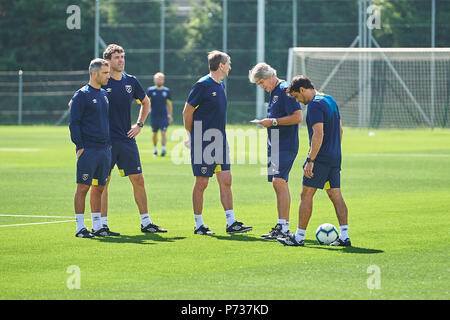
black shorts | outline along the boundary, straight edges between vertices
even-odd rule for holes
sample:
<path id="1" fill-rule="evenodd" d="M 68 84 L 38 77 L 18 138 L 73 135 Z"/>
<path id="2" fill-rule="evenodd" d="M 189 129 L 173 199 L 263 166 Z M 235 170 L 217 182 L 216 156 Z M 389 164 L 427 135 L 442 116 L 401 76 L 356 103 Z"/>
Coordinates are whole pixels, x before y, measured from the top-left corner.
<path id="1" fill-rule="evenodd" d="M 121 176 L 127 176 L 133 174 L 137 174 L 142 173 L 142 170 L 139 153 L 137 145 L 135 141 L 114 141 L 112 144 L 111 154 L 112 152 L 112 158 L 110 166 L 110 173 L 116 164 L 118 168 Z"/>
<path id="2" fill-rule="evenodd" d="M 169 125 L 168 115 L 163 117 L 158 117 L 152 118 L 151 117 L 150 122 L 152 129 L 153 132 L 157 132 L 158 130 L 165 131 L 166 131 Z"/>
<path id="3" fill-rule="evenodd" d="M 315 188 L 321 189 L 340 188 L 340 173 L 341 167 L 332 166 L 316 161 L 313 168 L 313 177 L 309 179 L 303 176 L 303 185 Z M 307 165 L 305 161 L 304 166 Z"/>
<path id="4" fill-rule="evenodd" d="M 273 178 L 281 178 L 288 182 L 289 174 L 291 170 L 295 160 L 297 153 L 295 152 L 280 152 L 278 157 L 270 160 L 268 164 L 268 182 L 272 182 Z"/>
<path id="5" fill-rule="evenodd" d="M 106 185 L 107 179 L 110 172 L 111 155 L 111 151 L 109 147 L 108 147 L 98 149 L 96 148 L 85 148 L 83 152 L 77 160 L 77 184 L 95 185 L 99 185 L 103 186 Z"/>

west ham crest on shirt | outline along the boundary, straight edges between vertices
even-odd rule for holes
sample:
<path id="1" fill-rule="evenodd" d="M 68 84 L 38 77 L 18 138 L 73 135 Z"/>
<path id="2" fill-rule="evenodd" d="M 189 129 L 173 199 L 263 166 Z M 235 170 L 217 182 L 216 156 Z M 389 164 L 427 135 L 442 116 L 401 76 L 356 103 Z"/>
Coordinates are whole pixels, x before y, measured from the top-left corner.
<path id="1" fill-rule="evenodd" d="M 125 85 L 125 88 L 127 93 L 131 93 L 132 91 L 132 86 L 130 85 Z"/>
<path id="2" fill-rule="evenodd" d="M 274 96 L 272 100 L 272 103 L 275 104 L 278 100 L 278 96 Z"/>

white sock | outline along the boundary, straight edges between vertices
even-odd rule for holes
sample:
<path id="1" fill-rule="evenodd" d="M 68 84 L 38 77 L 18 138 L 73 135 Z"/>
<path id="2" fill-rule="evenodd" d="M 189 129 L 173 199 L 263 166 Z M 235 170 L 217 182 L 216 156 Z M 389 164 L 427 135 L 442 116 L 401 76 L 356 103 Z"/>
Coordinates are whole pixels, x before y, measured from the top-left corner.
<path id="1" fill-rule="evenodd" d="M 297 242 L 304 240 L 305 236 L 306 230 L 297 228 L 297 233 L 296 231 L 295 237 L 296 241 L 299 241 Z"/>
<path id="2" fill-rule="evenodd" d="M 84 222 L 84 213 L 80 213 L 82 214 L 75 214 L 76 218 L 76 227 L 77 225 L 76 231 L 77 233 L 84 228 L 86 228 Z"/>
<path id="3" fill-rule="evenodd" d="M 166 151 L 166 147 L 164 146 L 162 146 L 162 151 Z"/>
<path id="4" fill-rule="evenodd" d="M 154 152 L 157 152 L 157 146 L 154 146 Z"/>
<path id="5" fill-rule="evenodd" d="M 233 224 L 236 220 L 234 216 L 234 213 L 232 209 L 230 210 L 226 210 L 225 213 L 226 218 L 227 222 L 227 226 L 229 226 Z"/>
<path id="6" fill-rule="evenodd" d="M 92 221 L 92 229 L 95 231 L 97 231 L 102 228 L 101 216 L 101 212 L 93 212 L 91 213 Z"/>
<path id="7" fill-rule="evenodd" d="M 194 214 L 195 222 L 196 226 L 196 230 L 197 229 L 204 224 L 203 220 L 202 219 L 202 214 Z"/>
<path id="8" fill-rule="evenodd" d="M 278 224 L 281 224 L 282 228 L 281 231 L 284 233 L 289 232 L 289 221 L 288 221 L 285 219 L 278 219 Z"/>
<path id="9" fill-rule="evenodd" d="M 102 226 L 108 226 L 107 220 L 107 216 L 105 216 L 103 217 L 102 215 L 101 220 Z"/>
<path id="10" fill-rule="evenodd" d="M 348 238 L 348 225 L 341 225 L 340 228 L 340 232 L 339 239 L 344 241 L 345 240 Z"/>
<path id="11" fill-rule="evenodd" d="M 145 227 L 151 223 L 152 223 L 151 221 L 148 213 L 143 213 L 145 214 L 140 214 L 141 222 L 142 226 Z"/>

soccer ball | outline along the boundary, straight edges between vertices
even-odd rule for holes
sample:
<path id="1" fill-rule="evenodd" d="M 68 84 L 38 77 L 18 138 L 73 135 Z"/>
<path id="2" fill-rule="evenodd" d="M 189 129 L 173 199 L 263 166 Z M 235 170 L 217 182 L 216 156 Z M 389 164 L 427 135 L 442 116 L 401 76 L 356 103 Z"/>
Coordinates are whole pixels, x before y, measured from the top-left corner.
<path id="1" fill-rule="evenodd" d="M 337 230 L 335 226 L 331 224 L 327 223 L 325 223 L 320 225 L 317 229 L 315 234 L 319 244 L 323 245 L 327 245 L 337 240 L 337 239 L 339 235 Z"/>

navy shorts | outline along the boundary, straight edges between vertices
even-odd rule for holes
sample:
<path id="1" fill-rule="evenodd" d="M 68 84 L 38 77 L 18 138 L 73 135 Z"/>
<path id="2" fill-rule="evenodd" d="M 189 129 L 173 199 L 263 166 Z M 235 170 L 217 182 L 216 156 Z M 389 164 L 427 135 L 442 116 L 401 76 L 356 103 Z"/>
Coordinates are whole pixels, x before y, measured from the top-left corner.
<path id="1" fill-rule="evenodd" d="M 150 122 L 152 129 L 153 132 L 157 132 L 158 130 L 165 131 L 166 131 L 169 125 L 168 115 L 164 117 L 158 117 L 152 118 L 151 117 Z"/>
<path id="2" fill-rule="evenodd" d="M 205 149 L 208 145 L 203 144 L 201 149 L 197 151 L 194 145 L 192 137 L 191 138 L 191 164 L 194 176 L 212 177 L 214 173 L 222 171 L 230 171 L 229 147 L 226 138 L 223 143 L 222 146 L 221 154 L 216 154 L 216 149 L 214 148 L 209 150 Z M 198 160 L 194 152 L 202 152 Z M 204 155 L 207 150 L 211 154 Z M 209 159 L 205 159 L 206 156 L 210 157 Z"/>
<path id="3" fill-rule="evenodd" d="M 133 174 L 138 174 L 142 173 L 142 169 L 140 159 L 138 148 L 136 142 L 131 140 L 129 141 L 116 141 L 112 143 L 112 158 L 110 166 L 110 173 L 112 170 L 116 164 L 122 177 L 127 176 Z"/>
<path id="4" fill-rule="evenodd" d="M 296 152 L 280 152 L 278 157 L 271 159 L 268 164 L 268 182 L 272 182 L 273 178 L 281 178 L 288 182 L 288 178 L 297 154 Z M 271 155 L 268 155 L 269 160 Z"/>
<path id="5" fill-rule="evenodd" d="M 205 164 L 193 164 L 192 167 L 193 172 L 194 176 L 212 177 L 215 173 L 222 171 L 229 171 L 230 169 L 230 164 L 213 164 L 209 165 Z"/>
<path id="6" fill-rule="evenodd" d="M 321 189 L 340 188 L 340 173 L 341 167 L 332 166 L 319 162 L 315 162 L 313 169 L 313 177 L 309 179 L 303 176 L 303 185 L 315 188 Z M 306 164 L 305 161 L 303 168 Z"/>
<path id="7" fill-rule="evenodd" d="M 95 148 L 85 148 L 83 152 L 80 156 L 77 161 L 77 184 L 94 185 L 99 185 L 103 186 L 106 185 L 107 179 L 110 172 L 111 155 L 111 151 L 109 147 L 99 149 Z"/>

